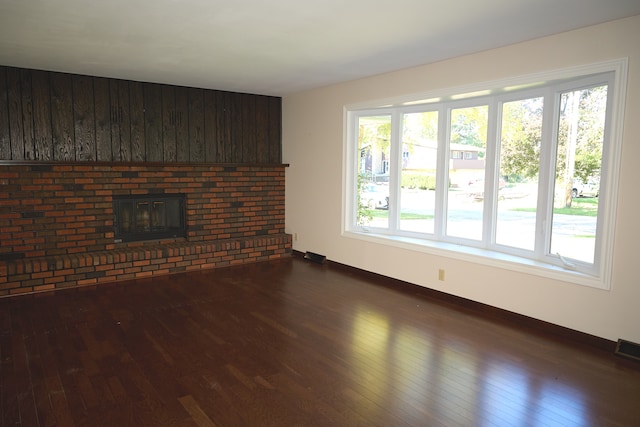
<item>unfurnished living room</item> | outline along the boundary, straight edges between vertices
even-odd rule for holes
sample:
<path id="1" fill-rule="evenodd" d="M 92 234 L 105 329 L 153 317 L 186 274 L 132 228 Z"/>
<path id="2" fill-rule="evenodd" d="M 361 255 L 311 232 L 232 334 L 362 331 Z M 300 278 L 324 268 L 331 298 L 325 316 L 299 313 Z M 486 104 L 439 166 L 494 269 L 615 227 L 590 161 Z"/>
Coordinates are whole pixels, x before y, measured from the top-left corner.
<path id="1" fill-rule="evenodd" d="M 640 154 L 640 0 L 539 0 L 339 2 L 160 0 L 154 1 L 0 0 L 0 426 L 640 426 L 640 281 L 637 274 L 640 203 L 635 195 Z"/>

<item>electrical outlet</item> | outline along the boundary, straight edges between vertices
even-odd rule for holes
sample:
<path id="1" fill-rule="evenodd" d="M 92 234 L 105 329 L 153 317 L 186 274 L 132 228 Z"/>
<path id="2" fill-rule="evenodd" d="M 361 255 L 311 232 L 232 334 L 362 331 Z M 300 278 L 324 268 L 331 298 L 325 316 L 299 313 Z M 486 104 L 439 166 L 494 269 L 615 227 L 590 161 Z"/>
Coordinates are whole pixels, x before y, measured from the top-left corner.
<path id="1" fill-rule="evenodd" d="M 298 241 L 298 234 L 297 232 L 293 234 L 293 239 L 294 241 Z"/>
<path id="2" fill-rule="evenodd" d="M 438 280 L 440 281 L 444 281 L 445 279 L 445 270 L 443 269 L 439 269 L 438 272 Z"/>

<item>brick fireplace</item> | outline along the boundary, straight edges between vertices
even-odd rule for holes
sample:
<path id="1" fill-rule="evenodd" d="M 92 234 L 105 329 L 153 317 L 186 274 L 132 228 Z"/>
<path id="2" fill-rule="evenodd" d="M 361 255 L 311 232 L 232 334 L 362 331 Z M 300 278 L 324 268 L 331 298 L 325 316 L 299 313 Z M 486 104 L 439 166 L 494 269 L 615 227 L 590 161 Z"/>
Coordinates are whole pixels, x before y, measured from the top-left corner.
<path id="1" fill-rule="evenodd" d="M 0 167 L 0 296 L 44 291 L 233 265 L 287 257 L 291 255 L 291 236 L 284 233 L 285 165 L 246 165 L 186 164 L 46 163 L 8 163 Z M 144 201 L 171 194 L 185 197 L 186 237 L 162 237 L 149 241 L 125 241 L 114 234 L 114 199 L 138 196 Z"/>

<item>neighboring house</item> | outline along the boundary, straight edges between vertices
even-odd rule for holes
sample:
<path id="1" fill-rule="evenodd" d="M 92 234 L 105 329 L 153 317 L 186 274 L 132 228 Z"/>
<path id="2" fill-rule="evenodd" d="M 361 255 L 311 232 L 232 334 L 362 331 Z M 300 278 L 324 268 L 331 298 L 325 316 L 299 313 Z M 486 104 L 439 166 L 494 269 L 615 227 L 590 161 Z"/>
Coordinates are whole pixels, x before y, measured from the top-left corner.
<path id="1" fill-rule="evenodd" d="M 365 145 L 360 150 L 360 173 L 368 177 L 371 181 L 378 182 L 384 182 L 388 181 L 389 165 L 389 155 L 382 150 L 375 149 L 370 145 Z"/>
<path id="2" fill-rule="evenodd" d="M 450 143 L 449 178 L 452 186 L 461 187 L 484 178 L 485 161 L 482 157 L 484 153 L 484 148 L 464 144 Z M 437 162 L 437 141 L 426 141 L 419 144 L 404 144 L 402 156 L 402 169 L 434 173 Z M 369 177 L 372 182 L 388 182 L 389 166 L 389 157 L 383 150 L 375 149 L 370 144 L 360 148 L 360 173 Z"/>
<path id="3" fill-rule="evenodd" d="M 484 178 L 485 161 L 483 157 L 484 152 L 483 148 L 474 146 L 454 143 L 449 143 L 449 178 L 452 186 L 460 187 Z M 403 144 L 402 165 L 403 170 L 429 171 L 435 175 L 437 160 L 437 141 L 426 141 L 419 144 Z"/>

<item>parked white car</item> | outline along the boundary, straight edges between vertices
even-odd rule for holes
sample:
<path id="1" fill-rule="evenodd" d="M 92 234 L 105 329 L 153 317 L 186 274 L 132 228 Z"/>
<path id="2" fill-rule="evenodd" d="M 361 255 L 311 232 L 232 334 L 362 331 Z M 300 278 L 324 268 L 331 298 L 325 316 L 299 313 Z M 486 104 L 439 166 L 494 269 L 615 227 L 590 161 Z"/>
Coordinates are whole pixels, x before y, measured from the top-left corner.
<path id="1" fill-rule="evenodd" d="M 389 186 L 377 184 L 366 184 L 363 188 L 360 197 L 361 203 L 366 206 L 370 209 L 388 209 L 389 194 L 388 187 Z"/>
<path id="2" fill-rule="evenodd" d="M 574 179 L 574 183 L 572 191 L 572 197 L 576 198 L 579 197 L 599 197 L 599 183 L 592 180 L 585 183 L 578 179 Z"/>

